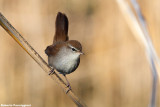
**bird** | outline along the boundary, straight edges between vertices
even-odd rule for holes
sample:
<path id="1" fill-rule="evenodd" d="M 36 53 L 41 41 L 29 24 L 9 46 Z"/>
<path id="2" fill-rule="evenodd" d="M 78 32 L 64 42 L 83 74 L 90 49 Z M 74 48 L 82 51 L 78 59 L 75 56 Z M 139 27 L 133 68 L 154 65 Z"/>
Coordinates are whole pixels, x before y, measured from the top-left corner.
<path id="1" fill-rule="evenodd" d="M 66 75 L 71 73 L 75 71 L 79 65 L 80 63 L 80 56 L 85 54 L 82 51 L 82 46 L 80 42 L 76 40 L 69 40 L 68 33 L 69 22 L 67 16 L 63 13 L 58 11 L 55 23 L 55 34 L 53 40 L 53 44 L 46 47 L 45 52 L 47 54 L 48 58 L 48 63 L 51 68 L 52 66 L 52 69 L 49 74 L 50 75 L 51 75 L 55 72 L 54 69 L 56 70 L 65 77 L 67 83 L 67 87 L 69 88 L 67 92 L 66 92 L 67 94 L 70 89 L 71 91 L 71 86 L 66 76 Z"/>

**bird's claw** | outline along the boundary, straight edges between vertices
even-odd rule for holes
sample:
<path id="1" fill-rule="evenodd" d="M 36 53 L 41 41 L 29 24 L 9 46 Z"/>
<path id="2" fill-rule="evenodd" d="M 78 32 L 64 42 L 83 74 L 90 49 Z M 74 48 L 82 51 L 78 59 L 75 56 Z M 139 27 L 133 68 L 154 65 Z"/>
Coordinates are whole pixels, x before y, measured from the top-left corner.
<path id="1" fill-rule="evenodd" d="M 67 89 L 66 94 L 71 90 L 71 88 L 70 84 L 67 84 L 68 90 Z"/>
<path id="2" fill-rule="evenodd" d="M 53 75 L 55 72 L 53 68 L 49 73 L 48 75 Z"/>

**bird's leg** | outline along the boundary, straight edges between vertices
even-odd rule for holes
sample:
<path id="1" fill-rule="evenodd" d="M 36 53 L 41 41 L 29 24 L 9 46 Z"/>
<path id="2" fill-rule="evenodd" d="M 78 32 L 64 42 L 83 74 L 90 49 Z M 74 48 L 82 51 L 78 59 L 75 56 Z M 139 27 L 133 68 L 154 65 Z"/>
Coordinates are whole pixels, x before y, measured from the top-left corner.
<path id="1" fill-rule="evenodd" d="M 55 73 L 54 68 L 53 68 L 48 75 L 53 75 Z"/>
<path id="2" fill-rule="evenodd" d="M 71 90 L 71 86 L 65 74 L 62 75 L 65 77 L 67 83 L 68 91 L 67 89 L 66 94 Z"/>

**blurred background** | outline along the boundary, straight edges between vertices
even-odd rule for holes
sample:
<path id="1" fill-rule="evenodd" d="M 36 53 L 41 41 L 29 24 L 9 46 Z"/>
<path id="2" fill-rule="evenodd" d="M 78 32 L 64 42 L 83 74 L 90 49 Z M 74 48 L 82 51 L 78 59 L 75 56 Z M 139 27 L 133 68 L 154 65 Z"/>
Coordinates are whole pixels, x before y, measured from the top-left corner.
<path id="1" fill-rule="evenodd" d="M 44 52 L 45 48 L 52 43 L 55 30 L 55 19 L 58 11 L 64 12 L 69 17 L 69 38 L 73 40 L 77 40 L 81 42 L 86 55 L 82 56 L 79 68 L 71 74 L 67 76 L 71 84 L 74 93 L 80 97 L 89 107 L 147 107 L 150 101 L 152 81 L 152 77 L 148 61 L 145 54 L 145 50 L 133 35 L 124 18 L 115 0 L 41 0 L 0 0 L 0 11 L 41 56 L 47 61 L 47 57 Z M 4 30 L 1 26 L 0 29 L 0 104 L 30 104 L 34 107 L 76 107 L 74 103 L 67 97 L 61 89 L 38 65 Z M 138 0 L 142 10 L 142 12 L 148 24 L 150 34 L 157 53 L 160 57 L 160 16 L 159 12 L 160 8 L 160 0 Z M 157 92 L 157 107 L 160 107 L 160 92 Z"/>

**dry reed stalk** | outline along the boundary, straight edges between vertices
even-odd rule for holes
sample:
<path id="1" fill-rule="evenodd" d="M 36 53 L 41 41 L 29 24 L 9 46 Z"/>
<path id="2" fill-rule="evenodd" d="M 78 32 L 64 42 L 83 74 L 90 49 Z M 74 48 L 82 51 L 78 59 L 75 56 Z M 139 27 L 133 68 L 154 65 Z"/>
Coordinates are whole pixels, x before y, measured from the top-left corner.
<path id="1" fill-rule="evenodd" d="M 47 63 L 44 60 L 31 46 L 20 34 L 8 21 L 0 12 L 0 24 L 13 39 L 28 53 L 38 64 L 47 74 L 51 71 L 51 67 L 49 67 Z M 63 92 L 67 92 L 68 88 L 69 89 L 66 84 L 62 78 L 60 78 L 58 74 L 54 73 L 53 75 L 50 75 L 51 78 L 56 81 L 56 83 L 65 91 Z M 72 91 L 71 89 L 67 94 L 72 101 L 79 107 L 87 107 L 86 104 L 81 101 Z"/>
<path id="2" fill-rule="evenodd" d="M 152 86 L 151 98 L 149 106 L 151 107 L 155 107 L 156 105 L 156 97 L 158 77 L 160 74 L 157 73 L 156 64 L 160 65 L 159 59 L 157 55 L 154 47 L 150 38 L 150 35 L 149 35 L 146 22 L 142 15 L 140 8 L 136 0 L 131 0 L 131 3 L 133 7 L 135 12 L 136 12 L 136 15 L 135 15 L 131 9 L 132 8 L 128 5 L 127 1 L 123 0 L 117 0 L 117 2 L 129 26 L 134 34 L 134 35 L 139 42 L 143 46 L 146 51 L 146 55 L 148 59 L 150 66 L 152 74 L 153 79 Z M 138 21 L 136 17 L 136 16 L 137 14 L 138 19 Z"/>

